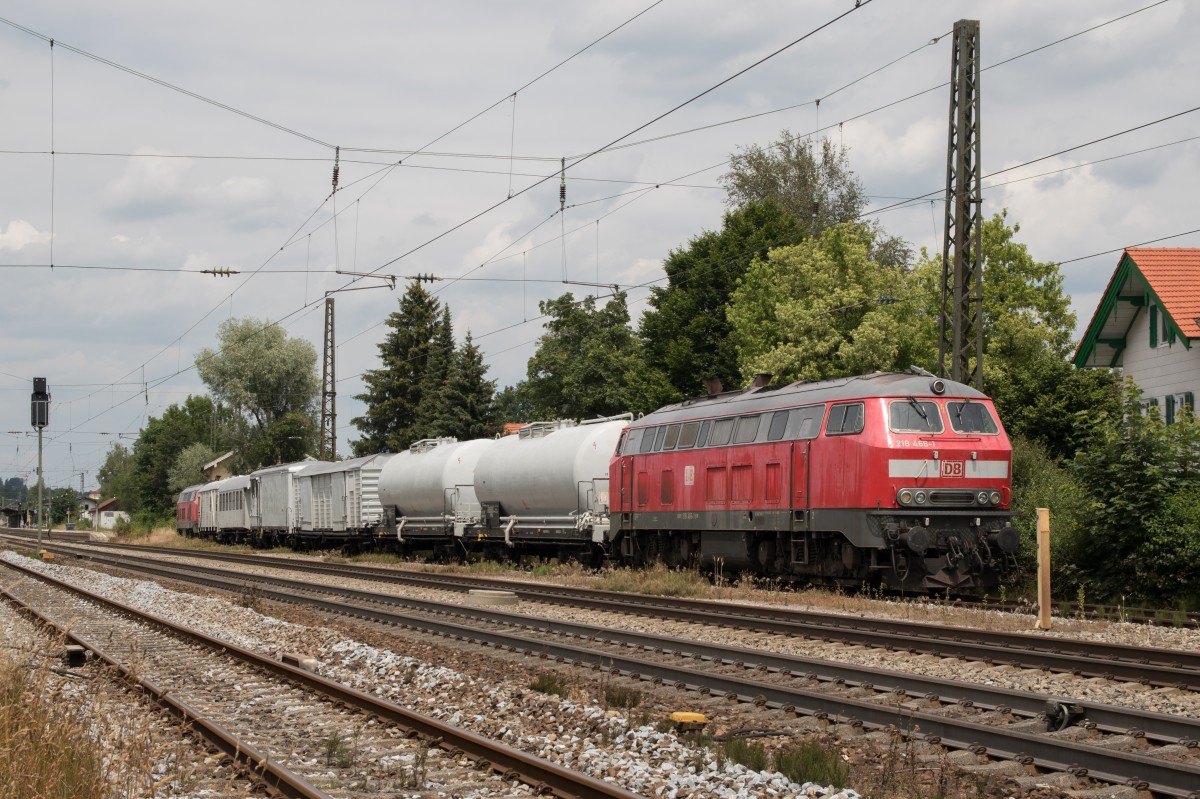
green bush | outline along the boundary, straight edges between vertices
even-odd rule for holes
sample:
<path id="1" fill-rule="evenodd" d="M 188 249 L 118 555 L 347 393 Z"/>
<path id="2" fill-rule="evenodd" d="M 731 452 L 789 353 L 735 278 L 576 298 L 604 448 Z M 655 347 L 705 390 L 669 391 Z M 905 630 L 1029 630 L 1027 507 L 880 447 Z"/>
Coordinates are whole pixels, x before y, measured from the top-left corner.
<path id="1" fill-rule="evenodd" d="M 815 740 L 811 740 L 779 750 L 774 756 L 774 768 L 795 783 L 815 782 L 823 786 L 831 785 L 839 789 L 845 787 L 849 774 L 849 765 L 843 759 L 838 747 Z"/>
<path id="2" fill-rule="evenodd" d="M 1200 494 L 1200 427 L 1191 411 L 1185 408 L 1170 425 L 1166 425 L 1155 407 L 1143 408 L 1141 391 L 1127 380 L 1120 414 L 1097 417 L 1071 467 L 1074 477 L 1088 498 L 1080 519 L 1087 535 L 1078 535 L 1066 555 L 1089 599 L 1172 605 L 1196 600 L 1197 553 L 1200 549 L 1200 513 L 1195 506 Z"/>
<path id="3" fill-rule="evenodd" d="M 569 692 L 569 688 L 557 674 L 547 672 L 543 672 L 539 674 L 530 687 L 538 692 L 560 696 L 566 698 Z"/>
<path id="4" fill-rule="evenodd" d="M 753 771 L 763 771 L 767 768 L 768 760 L 764 746 L 757 742 L 752 742 L 740 737 L 731 737 L 725 743 L 723 749 L 725 758 L 736 763 L 740 764 Z"/>
<path id="5" fill-rule="evenodd" d="M 1037 566 L 1037 508 L 1049 508 L 1051 517 L 1051 544 L 1053 561 L 1061 561 L 1063 555 L 1076 549 L 1081 529 L 1081 519 L 1086 507 L 1085 495 L 1068 467 L 1058 462 L 1043 444 L 1025 439 L 1013 439 L 1013 524 L 1020 533 L 1021 545 L 1017 559 L 1025 575 L 1035 574 Z"/>

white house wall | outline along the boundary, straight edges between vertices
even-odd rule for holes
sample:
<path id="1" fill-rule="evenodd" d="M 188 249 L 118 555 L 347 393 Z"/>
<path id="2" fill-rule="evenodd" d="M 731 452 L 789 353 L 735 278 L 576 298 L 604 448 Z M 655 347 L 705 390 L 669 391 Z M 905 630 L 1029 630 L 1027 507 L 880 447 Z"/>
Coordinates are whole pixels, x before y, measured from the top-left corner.
<path id="1" fill-rule="evenodd" d="M 1126 335 L 1126 346 L 1122 358 L 1123 374 L 1133 379 L 1143 391 L 1145 400 L 1157 399 L 1160 409 L 1165 406 L 1165 398 L 1169 395 L 1179 396 L 1189 391 L 1200 396 L 1200 347 L 1186 348 L 1182 340 L 1177 338 L 1174 344 L 1165 343 L 1160 330 L 1158 347 L 1150 348 L 1149 312 L 1143 307 Z"/>

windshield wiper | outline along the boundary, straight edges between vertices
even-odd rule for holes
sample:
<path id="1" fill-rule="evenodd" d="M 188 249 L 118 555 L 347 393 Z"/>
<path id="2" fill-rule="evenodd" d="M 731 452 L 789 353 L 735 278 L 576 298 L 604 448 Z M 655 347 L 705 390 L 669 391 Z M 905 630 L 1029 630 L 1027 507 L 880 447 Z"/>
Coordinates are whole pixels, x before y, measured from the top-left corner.
<path id="1" fill-rule="evenodd" d="M 928 415 L 921 406 L 919 402 L 912 396 L 908 396 L 907 400 L 921 417 L 924 421 L 928 422 L 929 418 Z"/>

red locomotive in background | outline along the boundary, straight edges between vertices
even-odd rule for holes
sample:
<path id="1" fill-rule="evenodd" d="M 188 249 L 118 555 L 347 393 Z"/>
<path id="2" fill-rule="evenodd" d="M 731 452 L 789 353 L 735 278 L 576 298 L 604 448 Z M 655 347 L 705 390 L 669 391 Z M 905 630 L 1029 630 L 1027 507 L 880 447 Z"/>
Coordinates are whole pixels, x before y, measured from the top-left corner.
<path id="1" fill-rule="evenodd" d="M 987 588 L 1014 567 L 1019 538 L 1011 523 L 1011 446 L 989 398 L 973 388 L 914 369 L 906 373 L 884 373 L 772 387 L 763 378 L 746 390 L 716 394 L 668 406 L 635 421 L 622 435 L 609 472 L 614 494 L 611 535 L 625 561 L 717 565 L 728 575 L 751 571 L 762 575 L 852 586 L 873 585 L 917 590 Z"/>

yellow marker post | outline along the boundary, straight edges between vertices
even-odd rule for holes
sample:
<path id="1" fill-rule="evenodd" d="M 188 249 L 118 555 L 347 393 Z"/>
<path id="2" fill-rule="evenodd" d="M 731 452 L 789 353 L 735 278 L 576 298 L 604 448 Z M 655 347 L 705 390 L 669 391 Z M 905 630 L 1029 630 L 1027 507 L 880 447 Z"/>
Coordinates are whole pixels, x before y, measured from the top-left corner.
<path id="1" fill-rule="evenodd" d="M 1050 537 L 1049 508 L 1037 508 L 1038 575 L 1038 616 L 1034 629 L 1045 630 L 1051 629 L 1051 594 L 1050 571 Z"/>

